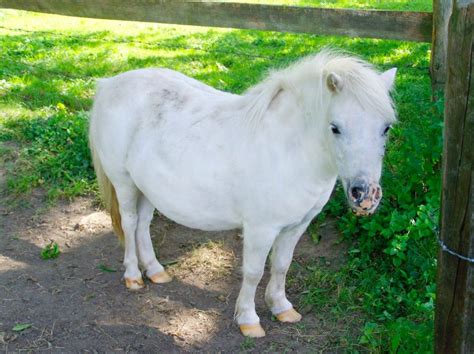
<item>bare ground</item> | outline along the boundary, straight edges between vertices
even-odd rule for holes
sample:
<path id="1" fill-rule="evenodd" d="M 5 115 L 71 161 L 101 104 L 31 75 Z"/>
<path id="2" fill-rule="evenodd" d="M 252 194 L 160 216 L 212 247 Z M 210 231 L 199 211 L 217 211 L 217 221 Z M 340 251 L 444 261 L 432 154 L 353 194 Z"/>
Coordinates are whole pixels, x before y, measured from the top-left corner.
<path id="1" fill-rule="evenodd" d="M 26 202 L 12 207 L 4 195 L 0 200 L 0 348 L 6 351 L 99 352 L 245 352 L 273 352 L 296 351 L 302 352 L 343 351 L 347 339 L 357 334 L 357 314 L 347 314 L 347 318 L 337 319 L 327 310 L 303 308 L 304 318 L 299 324 L 282 324 L 275 321 L 263 302 L 264 287 L 268 278 L 264 278 L 257 292 L 257 310 L 267 334 L 265 338 L 254 340 L 243 338 L 233 320 L 234 305 L 241 283 L 240 262 L 242 242 L 237 231 L 211 233 L 188 229 L 159 216 L 155 218 L 152 228 L 153 241 L 160 260 L 165 263 L 174 280 L 170 283 L 162 285 L 147 284 L 146 289 L 136 292 L 127 291 L 122 282 L 122 250 L 112 232 L 109 217 L 97 208 L 92 198 L 79 198 L 71 202 L 61 202 L 51 208 L 46 205 L 40 192 L 36 192 Z M 338 235 L 331 221 L 320 229 L 322 240 L 316 247 L 306 234 L 300 242 L 295 253 L 295 262 L 304 270 L 306 264 L 323 258 L 322 266 L 335 269 L 343 263 L 346 248 L 338 242 Z M 52 241 L 59 243 L 61 254 L 57 259 L 44 261 L 39 256 L 41 249 Z M 301 284 L 296 276 L 288 290 L 289 299 L 298 307 L 301 303 Z M 15 324 L 31 324 L 30 328 L 20 331 L 12 331 Z"/>

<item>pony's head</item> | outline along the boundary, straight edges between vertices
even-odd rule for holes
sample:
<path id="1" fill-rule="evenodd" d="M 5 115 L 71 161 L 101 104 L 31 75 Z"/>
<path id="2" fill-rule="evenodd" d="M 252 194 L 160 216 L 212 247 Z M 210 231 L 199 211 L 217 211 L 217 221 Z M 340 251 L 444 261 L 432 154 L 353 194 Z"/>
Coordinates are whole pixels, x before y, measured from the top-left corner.
<path id="1" fill-rule="evenodd" d="M 344 57 L 334 59 L 328 62 L 324 71 L 323 80 L 331 98 L 329 104 L 326 124 L 329 146 L 332 151 L 338 173 L 343 185 L 349 204 L 356 213 L 360 215 L 372 214 L 378 206 L 382 196 L 382 189 L 379 183 L 382 169 L 382 164 L 387 136 L 391 126 L 395 119 L 395 114 L 390 94 L 395 79 L 396 69 L 392 69 L 380 74 L 365 63 L 356 59 Z"/>

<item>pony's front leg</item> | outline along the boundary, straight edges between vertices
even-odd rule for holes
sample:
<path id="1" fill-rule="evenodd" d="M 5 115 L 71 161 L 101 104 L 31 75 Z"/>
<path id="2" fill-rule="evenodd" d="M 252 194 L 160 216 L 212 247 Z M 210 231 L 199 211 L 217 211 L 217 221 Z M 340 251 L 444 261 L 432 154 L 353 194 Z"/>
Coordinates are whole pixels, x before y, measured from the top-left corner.
<path id="1" fill-rule="evenodd" d="M 241 289 L 236 304 L 235 317 L 243 335 L 250 337 L 262 337 L 266 334 L 260 324 L 259 318 L 255 310 L 255 293 L 264 271 L 265 263 L 267 256 L 276 236 L 277 232 L 275 229 L 271 229 L 254 227 L 244 227 L 243 265 L 242 269 L 243 273 L 243 280 Z"/>
<path id="2" fill-rule="evenodd" d="M 272 312 L 280 322 L 298 322 L 302 317 L 293 307 L 291 303 L 287 300 L 285 289 L 286 275 L 292 260 L 295 247 L 298 241 L 310 222 L 306 222 L 291 229 L 280 233 L 275 240 L 272 250 L 271 257 L 271 277 L 266 289 L 265 298 L 267 304 Z"/>

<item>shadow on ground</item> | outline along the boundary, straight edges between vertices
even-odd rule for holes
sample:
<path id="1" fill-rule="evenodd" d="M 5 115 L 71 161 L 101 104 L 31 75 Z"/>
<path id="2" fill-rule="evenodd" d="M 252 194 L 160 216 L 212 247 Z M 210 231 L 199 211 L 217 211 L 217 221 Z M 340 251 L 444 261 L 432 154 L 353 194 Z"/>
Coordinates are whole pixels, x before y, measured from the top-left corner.
<path id="1" fill-rule="evenodd" d="M 40 196 L 30 198 L 29 205 L 12 208 L 0 207 L 0 345 L 5 351 L 36 350 L 67 351 L 157 351 L 170 352 L 183 351 L 226 352 L 253 351 L 257 352 L 339 350 L 342 338 L 350 336 L 354 329 L 345 327 L 343 321 L 331 319 L 330 313 L 307 313 L 301 323 L 289 325 L 273 321 L 263 301 L 265 278 L 259 288 L 256 303 L 267 337 L 257 340 L 246 340 L 240 334 L 233 320 L 233 311 L 241 280 L 239 268 L 241 241 L 237 231 L 210 233 L 187 229 L 158 215 L 151 231 L 161 261 L 168 264 L 168 269 L 174 278 L 173 282 L 162 285 L 148 284 L 144 290 L 136 292 L 127 291 L 121 282 L 122 270 L 121 263 L 122 251 L 112 232 L 108 216 L 95 208 L 92 199 L 81 198 L 50 208 L 45 207 Z M 303 263 L 306 259 L 323 257 L 334 265 L 343 262 L 345 248 L 337 243 L 337 234 L 330 222 L 321 232 L 322 242 L 316 247 L 305 235 L 297 248 L 296 258 Z M 58 259 L 46 261 L 39 257 L 41 248 L 53 240 L 58 243 L 62 252 Z M 30 328 L 17 332 L 12 329 L 17 324 L 31 324 Z M 300 297 L 289 288 L 289 298 L 297 305 Z"/>

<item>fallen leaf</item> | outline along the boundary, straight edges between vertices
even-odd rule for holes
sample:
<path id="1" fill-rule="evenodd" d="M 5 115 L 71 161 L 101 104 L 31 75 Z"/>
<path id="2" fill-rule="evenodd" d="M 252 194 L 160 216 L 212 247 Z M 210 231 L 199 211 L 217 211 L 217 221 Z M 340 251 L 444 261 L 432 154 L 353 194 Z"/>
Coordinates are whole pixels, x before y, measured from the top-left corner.
<path id="1" fill-rule="evenodd" d="M 17 324 L 11 329 L 16 332 L 20 332 L 25 330 L 33 326 L 31 325 L 33 324 L 23 324 L 19 323 L 21 324 Z"/>
<path id="2" fill-rule="evenodd" d="M 117 270 L 112 268 L 110 268 L 103 264 L 99 264 L 98 267 L 98 269 L 104 272 L 117 272 Z"/>

